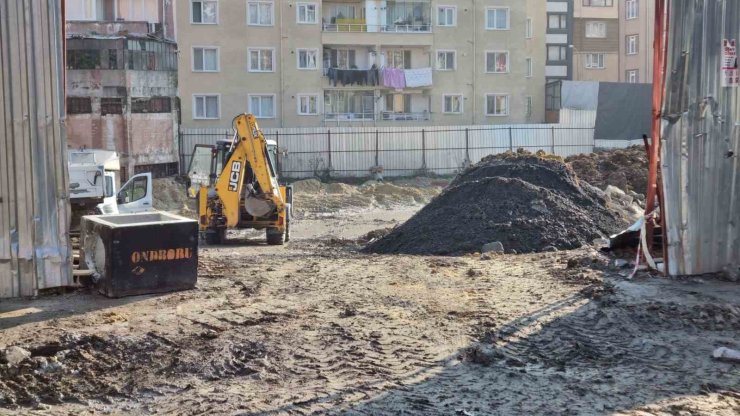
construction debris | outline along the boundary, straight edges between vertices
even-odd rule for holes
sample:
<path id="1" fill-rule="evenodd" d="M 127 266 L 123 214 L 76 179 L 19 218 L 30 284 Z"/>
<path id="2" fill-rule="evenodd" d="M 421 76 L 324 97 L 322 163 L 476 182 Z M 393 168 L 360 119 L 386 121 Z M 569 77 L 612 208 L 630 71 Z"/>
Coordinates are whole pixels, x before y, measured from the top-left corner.
<path id="1" fill-rule="evenodd" d="M 642 193 L 647 189 L 648 165 L 647 154 L 643 145 L 637 145 L 626 148 L 606 150 L 588 154 L 582 154 L 568 157 L 564 160 L 570 164 L 579 178 L 594 186 L 604 189 L 609 185 L 614 186 L 628 192 Z"/>
<path id="2" fill-rule="evenodd" d="M 365 247 L 368 252 L 389 254 L 393 253 L 451 255 L 477 252 L 486 244 L 493 241 L 499 242 L 508 250 L 523 253 L 572 249 L 591 244 L 593 240 L 619 231 L 627 225 L 627 215 L 620 205 L 611 203 L 604 193 L 577 179 L 576 175 L 563 161 L 551 156 L 537 155 L 522 150 L 487 157 L 458 176 L 445 191 L 405 223 L 383 238 Z"/>

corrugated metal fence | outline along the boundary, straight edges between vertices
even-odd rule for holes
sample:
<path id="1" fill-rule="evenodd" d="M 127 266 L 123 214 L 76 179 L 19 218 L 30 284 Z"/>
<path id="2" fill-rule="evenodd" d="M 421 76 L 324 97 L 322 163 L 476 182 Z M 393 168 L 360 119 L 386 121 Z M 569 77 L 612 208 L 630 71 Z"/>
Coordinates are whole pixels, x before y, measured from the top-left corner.
<path id="1" fill-rule="evenodd" d="M 353 127 L 264 129 L 265 138 L 275 140 L 283 152 L 279 159 L 279 169 L 282 176 L 290 178 L 300 178 L 330 175 L 334 177 L 367 177 L 375 167 L 382 167 L 384 176 L 407 176 L 422 173 L 453 174 L 468 163 L 475 163 L 487 155 L 522 148 L 532 151 L 541 150 L 563 156 L 592 152 L 594 148 L 593 127 L 536 124 L 528 125 L 515 125 L 410 127 Z M 183 172 L 187 171 L 193 147 L 197 144 L 212 144 L 221 139 L 231 139 L 232 129 L 182 129 L 180 135 L 181 165 Z"/>
<path id="2" fill-rule="evenodd" d="M 710 273 L 730 269 L 737 274 L 740 263 L 740 103 L 738 84 L 725 86 L 722 79 L 724 73 L 723 42 L 740 40 L 740 2 L 733 0 L 705 0 L 700 2 L 692 1 L 670 1 L 667 66 L 664 93 L 662 147 L 662 171 L 665 206 L 664 212 L 667 235 L 668 273 L 674 275 Z M 730 64 L 734 64 L 737 58 L 732 58 Z"/>
<path id="3" fill-rule="evenodd" d="M 64 109 L 63 68 L 63 48 L 61 3 L 57 0 L 0 0 L 0 298 L 36 295 L 39 289 L 71 285 L 72 279 L 68 226 L 69 209 L 66 194 L 67 187 L 66 144 L 62 121 Z"/>

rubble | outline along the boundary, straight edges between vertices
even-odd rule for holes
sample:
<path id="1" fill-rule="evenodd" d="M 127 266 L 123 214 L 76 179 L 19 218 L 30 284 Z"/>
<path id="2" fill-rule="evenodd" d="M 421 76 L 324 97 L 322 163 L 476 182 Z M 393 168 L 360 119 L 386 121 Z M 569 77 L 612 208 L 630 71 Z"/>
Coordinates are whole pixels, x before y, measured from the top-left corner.
<path id="1" fill-rule="evenodd" d="M 606 150 L 588 154 L 582 154 L 568 157 L 564 160 L 571 165 L 578 177 L 594 186 L 604 189 L 610 185 L 625 191 L 629 194 L 630 191 L 634 192 L 636 198 L 640 199 L 640 192 L 645 192 L 647 187 L 648 160 L 644 145 L 635 145 L 627 148 Z"/>
<path id="2" fill-rule="evenodd" d="M 475 252 L 490 241 L 499 241 L 505 249 L 523 253 L 573 249 L 589 244 L 595 239 L 617 232 L 627 226 L 627 216 L 618 204 L 610 203 L 603 193 L 578 179 L 572 170 L 559 159 L 521 150 L 487 157 L 461 174 L 437 197 L 410 219 L 386 236 L 368 245 L 365 251 L 384 254 L 398 253 L 413 254 L 453 255 Z"/>

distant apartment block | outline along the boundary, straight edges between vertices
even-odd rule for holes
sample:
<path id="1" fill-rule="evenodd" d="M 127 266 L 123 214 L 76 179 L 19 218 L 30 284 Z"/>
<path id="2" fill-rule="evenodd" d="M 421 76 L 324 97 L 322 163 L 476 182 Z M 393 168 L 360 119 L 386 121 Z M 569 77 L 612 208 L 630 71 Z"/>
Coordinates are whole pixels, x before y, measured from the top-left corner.
<path id="1" fill-rule="evenodd" d="M 546 46 L 546 69 L 545 67 L 546 80 L 548 83 L 559 80 L 565 80 L 572 79 L 573 75 L 573 0 L 547 0 L 546 8 L 547 20 L 546 34 L 545 38 Z"/>
<path id="2" fill-rule="evenodd" d="M 574 0 L 572 54 L 573 52 L 573 79 L 587 81 L 609 81 L 616 82 L 620 80 L 620 29 L 619 0 Z"/>
<path id="3" fill-rule="evenodd" d="M 238 113 L 249 112 L 257 115 L 263 127 L 450 125 L 540 122 L 544 120 L 545 44 L 546 17 L 542 10 L 542 0 L 447 0 L 407 1 L 353 0 L 331 1 L 209 0 L 179 0 L 177 4 L 178 41 L 180 53 L 179 89 L 182 105 L 182 125 L 187 128 L 230 126 L 232 118 Z"/>
<path id="4" fill-rule="evenodd" d="M 620 5 L 620 32 L 621 36 L 620 53 L 621 57 L 620 64 L 619 80 L 623 82 L 636 83 L 651 83 L 653 67 L 653 45 L 655 21 L 655 0 L 621 0 Z"/>
<path id="5" fill-rule="evenodd" d="M 117 151 L 121 156 L 123 178 L 145 171 L 161 176 L 176 172 L 178 159 L 176 141 L 178 126 L 177 71 L 178 63 L 174 21 L 174 5 L 172 0 L 66 0 L 66 54 L 67 130 L 68 142 L 71 147 L 97 148 Z"/>

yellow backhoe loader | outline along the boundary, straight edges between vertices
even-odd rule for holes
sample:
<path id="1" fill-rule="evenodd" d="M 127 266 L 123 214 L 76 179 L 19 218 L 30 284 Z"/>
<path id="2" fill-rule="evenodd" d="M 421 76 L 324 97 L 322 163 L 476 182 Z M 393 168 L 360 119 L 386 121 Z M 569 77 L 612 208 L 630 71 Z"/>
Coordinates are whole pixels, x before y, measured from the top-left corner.
<path id="1" fill-rule="evenodd" d="M 235 134 L 233 140 L 222 140 L 215 145 L 196 145 L 188 171 L 190 182 L 188 189 L 189 196 L 197 198 L 199 227 L 201 234 L 208 244 L 223 244 L 228 229 L 265 229 L 268 245 L 281 245 L 290 238 L 292 187 L 279 185 L 276 164 L 278 148 L 275 142 L 266 140 L 258 126 L 254 114 L 241 114 L 233 119 Z"/>

